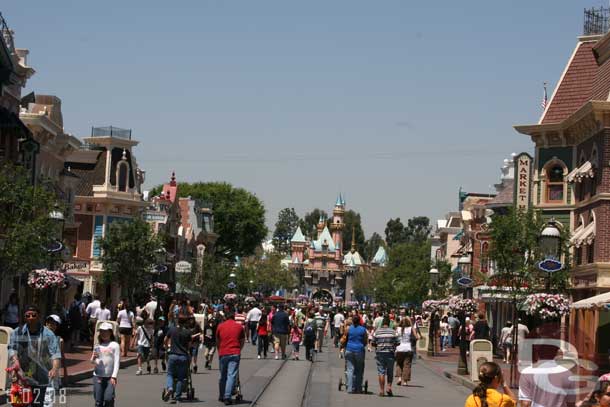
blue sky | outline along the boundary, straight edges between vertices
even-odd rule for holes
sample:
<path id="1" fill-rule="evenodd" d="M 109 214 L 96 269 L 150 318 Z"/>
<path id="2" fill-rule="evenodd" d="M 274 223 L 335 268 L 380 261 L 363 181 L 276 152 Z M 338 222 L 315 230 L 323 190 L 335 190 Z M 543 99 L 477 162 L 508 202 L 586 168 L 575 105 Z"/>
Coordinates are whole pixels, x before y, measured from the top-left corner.
<path id="1" fill-rule="evenodd" d="M 375 231 L 382 234 L 388 218 L 427 215 L 433 220 L 456 208 L 458 189 L 475 192 L 491 192 L 490 186 L 499 181 L 501 162 L 513 152 L 533 151 L 533 143 L 513 130 L 511 125 L 536 123 L 541 112 L 542 82 L 549 81 L 551 93 L 582 31 L 583 8 L 605 4 L 602 0 L 481 1 L 335 0 L 288 1 L 284 0 L 148 1 L 137 0 L 25 2 L 21 0 L 3 0 L 0 10 L 15 33 L 17 47 L 31 49 L 29 62 L 37 71 L 26 89 L 61 97 L 66 131 L 78 136 L 88 136 L 91 126 L 113 125 L 133 129 L 133 136 L 141 142 L 134 152 L 146 173 L 148 187 L 164 182 L 174 169 L 180 181 L 227 181 L 256 193 L 267 206 L 267 223 L 272 226 L 281 207 L 293 207 L 301 214 L 316 207 L 330 210 L 339 191 L 346 195 L 348 207 L 362 213 L 366 236 Z"/>

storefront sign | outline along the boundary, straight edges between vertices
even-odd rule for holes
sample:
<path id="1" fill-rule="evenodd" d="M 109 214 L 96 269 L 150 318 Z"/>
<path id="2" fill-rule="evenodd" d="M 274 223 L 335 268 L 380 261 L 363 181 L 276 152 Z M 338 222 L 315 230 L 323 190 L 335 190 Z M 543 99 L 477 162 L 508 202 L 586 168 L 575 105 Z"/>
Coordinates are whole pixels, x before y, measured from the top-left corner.
<path id="1" fill-rule="evenodd" d="M 175 268 L 175 272 L 178 273 L 191 273 L 192 269 L 192 264 L 186 261 L 181 261 L 176 263 Z"/>
<path id="2" fill-rule="evenodd" d="M 531 177 L 532 162 L 533 160 L 531 156 L 527 153 L 521 153 L 514 158 L 515 178 L 515 187 L 514 204 L 517 209 L 527 211 L 530 205 Z"/>
<path id="3" fill-rule="evenodd" d="M 165 223 L 167 219 L 167 217 L 165 214 L 157 212 L 145 212 L 144 217 L 145 221 L 150 222 L 156 222 Z"/>
<path id="4" fill-rule="evenodd" d="M 62 267 L 62 271 L 66 272 L 67 273 L 77 273 L 82 274 L 89 273 L 89 262 L 85 261 L 71 261 L 73 262 L 69 262 L 63 263 Z"/>

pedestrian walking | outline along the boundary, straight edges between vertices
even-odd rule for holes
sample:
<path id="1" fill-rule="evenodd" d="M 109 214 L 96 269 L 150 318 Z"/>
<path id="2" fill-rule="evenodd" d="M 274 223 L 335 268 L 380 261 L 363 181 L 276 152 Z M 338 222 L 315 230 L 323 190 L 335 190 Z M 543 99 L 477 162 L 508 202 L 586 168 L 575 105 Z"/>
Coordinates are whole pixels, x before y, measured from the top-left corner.
<path id="1" fill-rule="evenodd" d="M 233 404 L 232 396 L 233 390 L 238 380 L 241 351 L 245 343 L 245 334 L 242 326 L 235 321 L 235 317 L 233 313 L 229 311 L 225 315 L 226 320 L 219 325 L 216 332 L 216 340 L 218 347 L 220 369 L 219 386 L 219 401 L 223 401 L 225 405 L 229 405 Z"/>
<path id="2" fill-rule="evenodd" d="M 329 325 L 327 316 L 321 307 L 315 315 L 317 332 L 316 330 L 316 352 L 322 352 L 322 348 L 324 343 L 324 338 L 328 332 L 328 325 Z"/>
<path id="3" fill-rule="evenodd" d="M 20 310 L 18 297 L 16 292 L 12 292 L 9 297 L 8 301 L 5 305 L 2 313 L 4 326 L 14 329 L 18 328 L 19 324 Z"/>
<path id="4" fill-rule="evenodd" d="M 216 333 L 218 322 L 219 315 L 211 314 L 207 318 L 204 330 L 204 335 L 203 342 L 205 349 L 204 355 L 205 363 L 205 368 L 210 370 L 213 358 L 216 351 Z"/>
<path id="5" fill-rule="evenodd" d="M 19 365 L 23 371 L 26 379 L 32 388 L 32 395 L 34 400 L 31 406 L 36 407 L 45 407 L 53 405 L 55 392 L 54 391 L 53 382 L 59 375 L 61 360 L 61 354 L 58 337 L 49 329 L 42 324 L 38 307 L 31 305 L 25 308 L 24 316 L 25 324 L 12 332 L 8 348 L 9 366 Z"/>
<path id="6" fill-rule="evenodd" d="M 280 304 L 278 307 L 278 311 L 274 314 L 271 321 L 272 331 L 274 339 L 275 355 L 275 359 L 278 360 L 281 354 L 282 359 L 286 359 L 286 347 L 290 330 L 290 323 L 288 314 L 284 310 L 284 305 Z"/>
<path id="7" fill-rule="evenodd" d="M 479 313 L 477 322 L 475 323 L 473 328 L 474 332 L 474 340 L 490 340 L 490 328 L 484 313 Z"/>
<path id="8" fill-rule="evenodd" d="M 262 355 L 266 360 L 269 344 L 269 333 L 270 331 L 269 326 L 269 322 L 267 318 L 267 313 L 263 312 L 260 319 L 257 323 L 257 336 L 258 340 L 257 345 L 257 358 L 260 359 Z"/>
<path id="9" fill-rule="evenodd" d="M 300 344 L 302 340 L 302 331 L 296 324 L 291 327 L 290 336 L 290 342 L 292 343 L 293 349 L 293 359 L 295 360 L 299 360 L 299 350 Z"/>
<path id="10" fill-rule="evenodd" d="M 450 327 L 451 333 L 450 339 L 451 339 L 450 345 L 453 349 L 457 346 L 459 337 L 458 334 L 460 323 L 459 319 L 455 317 L 451 312 L 450 314 L 449 312 L 447 321 Z"/>
<path id="11" fill-rule="evenodd" d="M 99 325 L 98 344 L 93 351 L 90 361 L 94 364 L 93 381 L 93 393 L 96 407 L 113 407 L 114 405 L 116 394 L 117 379 L 120 363 L 120 345 L 115 341 L 112 324 L 106 322 Z"/>
<path id="12" fill-rule="evenodd" d="M 382 397 L 387 394 L 387 396 L 393 396 L 392 387 L 396 347 L 400 344 L 400 340 L 395 330 L 390 327 L 390 316 L 385 315 L 380 328 L 376 330 L 373 336 L 372 344 L 375 348 L 376 354 L 375 358 L 376 360 L 379 385 L 380 389 L 379 396 Z"/>
<path id="13" fill-rule="evenodd" d="M 511 321 L 507 321 L 504 328 L 502 328 L 500 336 L 500 343 L 504 353 L 503 363 L 509 363 L 511 360 L 511 356 L 513 344 L 513 330 Z"/>
<path id="14" fill-rule="evenodd" d="M 416 344 L 419 337 L 413 326 L 410 318 L 406 316 L 401 319 L 397 332 L 400 342 L 396 349 L 396 369 L 397 385 L 407 386 L 411 378 L 412 371 L 411 368 Z"/>
<path id="15" fill-rule="evenodd" d="M 165 323 L 165 316 L 159 316 L 157 320 L 157 325 L 155 329 L 154 340 L 153 356 L 154 360 L 154 367 L 153 371 L 155 374 L 159 373 L 158 365 L 158 361 L 161 360 L 162 370 L 166 371 L 165 352 L 164 342 L 168 329 Z"/>
<path id="16" fill-rule="evenodd" d="M 334 345 L 336 349 L 337 348 L 339 347 L 339 342 L 341 338 L 342 334 L 341 333 L 341 328 L 344 323 L 345 319 L 342 309 L 339 309 L 333 318 Z"/>
<path id="17" fill-rule="evenodd" d="M 440 326 L 440 332 L 441 338 L 440 347 L 442 352 L 446 351 L 449 345 L 450 339 L 450 333 L 451 329 L 449 324 L 448 322 L 448 318 L 449 317 L 445 316 L 441 319 Z"/>
<path id="18" fill-rule="evenodd" d="M 169 329 L 164 342 L 165 347 L 169 349 L 166 382 L 166 386 L 162 397 L 164 401 L 168 401 L 171 397 L 172 401 L 180 400 L 184 383 L 188 372 L 189 350 L 192 339 L 191 332 L 186 326 L 189 316 L 184 314 L 179 314 L 177 320 L 177 325 Z"/>
<path id="19" fill-rule="evenodd" d="M 352 323 L 347 332 L 345 358 L 346 362 L 347 384 L 348 393 L 362 393 L 362 389 L 363 375 L 365 363 L 365 349 L 367 342 L 367 334 L 366 329 L 362 326 L 360 317 L 357 315 L 352 318 Z"/>
<path id="20" fill-rule="evenodd" d="M 154 321 L 151 319 L 147 319 L 143 325 L 138 327 L 136 332 L 137 344 L 137 360 L 138 368 L 135 375 L 142 375 L 142 366 L 145 361 L 147 364 L 147 372 L 151 374 L 150 358 L 151 348 L 153 344 L 154 330 Z"/>
<path id="21" fill-rule="evenodd" d="M 100 301 L 100 307 L 95 311 L 94 316 L 96 323 L 102 321 L 110 321 L 111 319 L 111 312 L 107 307 L 107 305 L 105 301 Z"/>
<path id="22" fill-rule="evenodd" d="M 316 334 L 315 319 L 315 314 L 310 310 L 307 320 L 304 325 L 303 334 L 303 344 L 305 347 L 306 356 L 306 360 L 313 362 L 313 356 L 315 345 Z"/>
<path id="23" fill-rule="evenodd" d="M 468 397 L 464 407 L 514 407 L 516 398 L 509 386 L 505 384 L 503 375 L 500 366 L 494 362 L 484 362 L 479 369 L 479 383 L 473 391 L 473 394 Z M 503 393 L 497 391 L 498 387 L 502 389 Z"/>
<path id="24" fill-rule="evenodd" d="M 246 316 L 246 323 L 249 330 L 250 340 L 253 346 L 257 345 L 258 336 L 257 329 L 258 322 L 262 316 L 262 312 L 260 308 L 255 304 L 248 312 Z"/>
<path id="25" fill-rule="evenodd" d="M 63 373 L 64 381 L 67 381 L 68 377 L 65 354 L 64 345 L 64 340 L 59 334 L 59 329 L 62 323 L 61 319 L 57 314 L 53 314 L 48 316 L 44 325 L 56 335 L 59 342 L 59 346 L 61 357 L 61 368 L 63 369 Z M 58 374 L 57 376 L 53 381 L 53 386 L 56 391 L 61 387 L 61 381 Z"/>
<path id="26" fill-rule="evenodd" d="M 125 298 L 122 302 L 122 309 L 118 312 L 116 321 L 119 326 L 119 332 L 121 339 L 120 343 L 121 347 L 121 353 L 123 357 L 127 357 L 127 354 L 130 349 L 131 338 L 133 334 L 135 325 L 134 314 L 130 309 L 128 303 Z"/>
<path id="27" fill-rule="evenodd" d="M 89 337 L 92 338 L 94 337 L 96 329 L 96 321 L 95 314 L 97 310 L 101 304 L 99 296 L 95 295 L 94 300 L 87 304 L 85 311 L 88 321 L 88 327 Z"/>
<path id="28" fill-rule="evenodd" d="M 197 373 L 198 369 L 197 361 L 198 357 L 199 348 L 202 342 L 201 338 L 203 333 L 201 327 L 196 321 L 194 314 L 191 314 L 187 323 L 187 327 L 191 330 L 192 340 L 190 346 L 191 370 L 193 373 Z"/>
<path id="29" fill-rule="evenodd" d="M 79 345 L 80 341 L 80 334 L 86 314 L 85 310 L 85 306 L 82 300 L 82 297 L 80 293 L 74 294 L 74 298 L 68 309 L 68 320 L 70 335 L 70 349 L 72 350 Z"/>

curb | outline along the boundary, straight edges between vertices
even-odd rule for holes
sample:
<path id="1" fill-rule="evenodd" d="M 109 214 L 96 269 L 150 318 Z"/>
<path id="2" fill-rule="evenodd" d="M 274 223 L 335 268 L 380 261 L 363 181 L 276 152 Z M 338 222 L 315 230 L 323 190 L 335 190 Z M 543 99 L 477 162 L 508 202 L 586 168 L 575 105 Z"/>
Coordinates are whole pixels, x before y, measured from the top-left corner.
<path id="1" fill-rule="evenodd" d="M 68 376 L 67 380 L 68 386 L 84 380 L 92 377 L 94 368 L 89 369 L 77 372 Z M 120 364 L 120 368 L 123 369 L 130 366 L 137 364 L 137 357 L 131 357 L 121 360 Z"/>
<path id="2" fill-rule="evenodd" d="M 465 377 L 449 371 L 445 370 L 444 369 L 443 373 L 445 377 L 451 380 L 464 387 L 468 388 L 472 390 L 476 387 L 476 384 L 471 381 Z"/>

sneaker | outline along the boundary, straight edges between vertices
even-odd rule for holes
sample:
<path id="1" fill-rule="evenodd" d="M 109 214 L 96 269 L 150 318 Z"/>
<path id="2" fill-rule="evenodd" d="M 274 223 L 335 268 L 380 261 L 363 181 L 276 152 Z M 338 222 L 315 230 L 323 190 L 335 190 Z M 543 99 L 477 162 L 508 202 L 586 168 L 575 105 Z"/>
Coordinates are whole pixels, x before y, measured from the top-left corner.
<path id="1" fill-rule="evenodd" d="M 158 368 L 156 366 L 153 370 L 154 375 L 155 374 L 158 374 L 159 372 Z"/>
<path id="2" fill-rule="evenodd" d="M 166 402 L 169 401 L 170 398 L 173 397 L 173 393 L 174 394 L 172 389 L 166 389 L 165 391 L 164 389 L 162 396 L 162 400 Z"/>
<path id="3" fill-rule="evenodd" d="M 151 372 L 151 366 L 149 365 L 148 364 L 147 369 L 148 374 L 152 373 Z"/>
<path id="4" fill-rule="evenodd" d="M 163 359 L 162 364 L 162 370 L 165 371 L 166 371 L 166 363 Z"/>
<path id="5" fill-rule="evenodd" d="M 136 371 L 136 375 L 142 375 L 142 371 L 143 370 L 139 369 Z"/>
<path id="6" fill-rule="evenodd" d="M 277 355 L 275 355 L 275 360 L 279 360 L 279 356 Z"/>
<path id="7" fill-rule="evenodd" d="M 232 399 L 225 399 L 224 402 L 225 405 L 232 405 L 233 403 Z"/>
<path id="8" fill-rule="evenodd" d="M 193 367 L 193 371 L 196 375 L 198 368 L 198 367 L 199 366 L 195 365 Z"/>
<path id="9" fill-rule="evenodd" d="M 259 355 L 256 357 L 260 360 L 261 359 L 261 355 Z"/>

